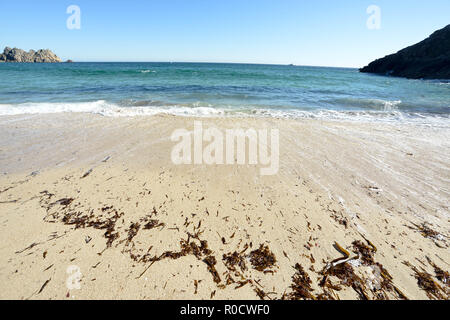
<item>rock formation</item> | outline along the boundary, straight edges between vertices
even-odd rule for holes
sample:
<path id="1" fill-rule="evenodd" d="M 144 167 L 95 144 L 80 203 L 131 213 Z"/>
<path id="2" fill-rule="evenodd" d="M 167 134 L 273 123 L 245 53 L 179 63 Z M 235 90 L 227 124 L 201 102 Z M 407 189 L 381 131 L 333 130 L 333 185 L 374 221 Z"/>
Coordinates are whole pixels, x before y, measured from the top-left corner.
<path id="1" fill-rule="evenodd" d="M 58 63 L 63 61 L 58 57 L 50 50 L 41 50 L 43 49 L 37 51 L 31 50 L 29 52 L 16 48 L 12 49 L 7 46 L 4 50 L 3 54 L 0 54 L 0 62 L 11 62 L 42 63 Z"/>
<path id="2" fill-rule="evenodd" d="M 375 61 L 360 70 L 361 72 L 395 76 L 416 79 L 450 79 L 450 24 L 444 28 L 433 33 L 430 37 L 419 43 L 404 49 L 395 54 L 390 55 Z"/>

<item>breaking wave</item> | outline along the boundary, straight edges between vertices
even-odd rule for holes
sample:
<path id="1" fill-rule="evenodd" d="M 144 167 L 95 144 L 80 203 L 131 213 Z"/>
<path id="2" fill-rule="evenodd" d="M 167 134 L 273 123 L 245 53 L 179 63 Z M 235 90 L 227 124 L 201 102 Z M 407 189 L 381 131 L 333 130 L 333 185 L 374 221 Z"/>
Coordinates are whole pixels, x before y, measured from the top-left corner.
<path id="1" fill-rule="evenodd" d="M 397 109 L 399 101 L 389 102 L 384 102 L 385 107 L 378 110 L 339 110 L 319 109 L 307 110 L 258 106 L 219 106 L 215 106 L 200 102 L 188 104 L 169 104 L 158 101 L 141 101 L 122 103 L 111 103 L 104 100 L 70 103 L 65 102 L 10 104 L 0 104 L 0 116 L 7 116 L 31 114 L 78 113 L 88 113 L 111 117 L 124 117 L 153 116 L 161 114 L 180 116 L 205 117 L 267 117 L 287 119 L 312 119 L 336 121 L 400 123 L 408 123 L 446 127 L 450 127 L 450 117 L 446 114 L 434 114 L 414 112 L 404 112 Z"/>

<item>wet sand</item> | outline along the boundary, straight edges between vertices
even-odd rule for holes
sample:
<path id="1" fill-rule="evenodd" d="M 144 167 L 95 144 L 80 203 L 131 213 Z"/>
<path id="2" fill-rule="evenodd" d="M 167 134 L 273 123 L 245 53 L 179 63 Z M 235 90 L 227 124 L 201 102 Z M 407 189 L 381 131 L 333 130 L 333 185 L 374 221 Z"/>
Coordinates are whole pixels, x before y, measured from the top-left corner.
<path id="1" fill-rule="evenodd" d="M 449 265 L 450 129 L 423 126 L 333 122 L 314 120 L 285 120 L 269 118 L 228 118 L 200 119 L 205 127 L 257 129 L 280 129 L 280 169 L 276 176 L 261 176 L 258 166 L 242 165 L 173 165 L 170 156 L 174 143 L 170 139 L 172 132 L 182 127 L 192 131 L 194 119 L 170 116 L 115 118 L 83 114 L 56 114 L 0 117 L 0 299 L 364 299 L 447 299 Z M 67 280 L 76 279 L 78 270 L 80 274 L 79 289 L 67 285 Z"/>

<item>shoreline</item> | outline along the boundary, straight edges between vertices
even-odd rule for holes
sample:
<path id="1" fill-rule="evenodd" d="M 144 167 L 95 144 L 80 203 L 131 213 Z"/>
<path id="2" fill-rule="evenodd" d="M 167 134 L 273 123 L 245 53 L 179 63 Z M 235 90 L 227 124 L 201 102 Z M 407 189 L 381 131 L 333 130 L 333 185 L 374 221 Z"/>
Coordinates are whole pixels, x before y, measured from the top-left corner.
<path id="1" fill-rule="evenodd" d="M 448 247 L 449 227 L 448 222 L 450 167 L 450 131 L 446 128 L 432 128 L 419 126 L 263 118 L 195 118 L 164 115 L 137 118 L 112 118 L 86 114 L 0 116 L 0 203 L 1 213 L 0 281 L 5 284 L 0 299 L 211 299 L 267 299 L 296 298 L 292 276 L 304 272 L 312 282 L 306 291 L 315 298 L 358 299 L 362 296 L 337 275 L 330 275 L 328 285 L 321 286 L 322 272 L 331 261 L 343 257 L 336 244 L 361 258 L 351 262 L 353 273 L 361 279 L 368 298 L 402 299 L 400 292 L 410 299 L 429 299 L 427 292 L 419 288 L 413 267 L 426 270 L 444 289 L 448 290 L 435 276 L 434 264 L 446 272 L 450 258 Z M 257 166 L 175 166 L 170 162 L 171 134 L 177 128 L 192 129 L 194 120 L 203 121 L 205 127 L 232 128 L 276 128 L 280 130 L 280 170 L 276 176 L 261 177 Z M 82 273 L 80 290 L 67 290 L 67 267 L 78 265 Z M 267 265 L 254 265 L 251 258 L 262 254 Z M 434 234 L 418 228 L 427 221 Z M 370 259 L 363 259 L 361 253 L 368 250 Z M 330 289 L 330 283 L 341 287 L 341 291 Z M 384 270 L 393 278 L 386 281 Z"/>
<path id="2" fill-rule="evenodd" d="M 64 119 L 70 117 L 99 117 L 111 119 L 135 119 L 136 121 L 157 117 L 188 119 L 203 121 L 224 119 L 240 121 L 248 120 L 275 121 L 298 122 L 316 122 L 328 124 L 359 125 L 394 127 L 415 128 L 426 127 L 446 132 L 450 127 L 448 123 L 448 116 L 443 114 L 433 114 L 407 113 L 396 110 L 389 111 L 333 110 L 318 110 L 314 111 L 298 110 L 257 109 L 242 111 L 231 109 L 208 107 L 190 107 L 182 105 L 178 105 L 159 107 L 119 107 L 102 100 L 91 102 L 70 103 L 66 106 L 73 104 L 73 107 L 79 107 L 84 108 L 91 105 L 106 104 L 108 108 L 104 108 L 81 111 L 63 110 L 43 112 L 26 112 L 6 114 L 0 113 L 0 123 L 5 123 L 19 119 L 47 117 Z M 0 107 L 11 107 L 7 104 L 0 105 Z"/>

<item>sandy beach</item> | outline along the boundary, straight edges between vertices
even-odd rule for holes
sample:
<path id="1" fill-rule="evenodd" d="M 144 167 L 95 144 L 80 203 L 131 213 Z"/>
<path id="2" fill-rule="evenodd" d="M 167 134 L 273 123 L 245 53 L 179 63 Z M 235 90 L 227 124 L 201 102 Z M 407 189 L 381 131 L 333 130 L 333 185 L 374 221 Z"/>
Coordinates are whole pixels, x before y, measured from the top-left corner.
<path id="1" fill-rule="evenodd" d="M 0 299 L 397 299 L 448 299 L 449 295 L 450 231 L 449 217 L 450 183 L 450 132 L 448 128 L 415 125 L 264 118 L 194 118 L 163 115 L 143 117 L 105 117 L 91 114 L 59 113 L 61 114 L 4 116 L 0 117 L 0 244 Z M 261 176 L 257 165 L 173 165 L 170 156 L 174 144 L 170 139 L 172 132 L 182 127 L 192 131 L 194 120 L 202 121 L 204 127 L 231 128 L 277 128 L 280 133 L 280 167 L 277 175 Z M 70 287 L 71 279 L 78 279 L 79 287 Z"/>

